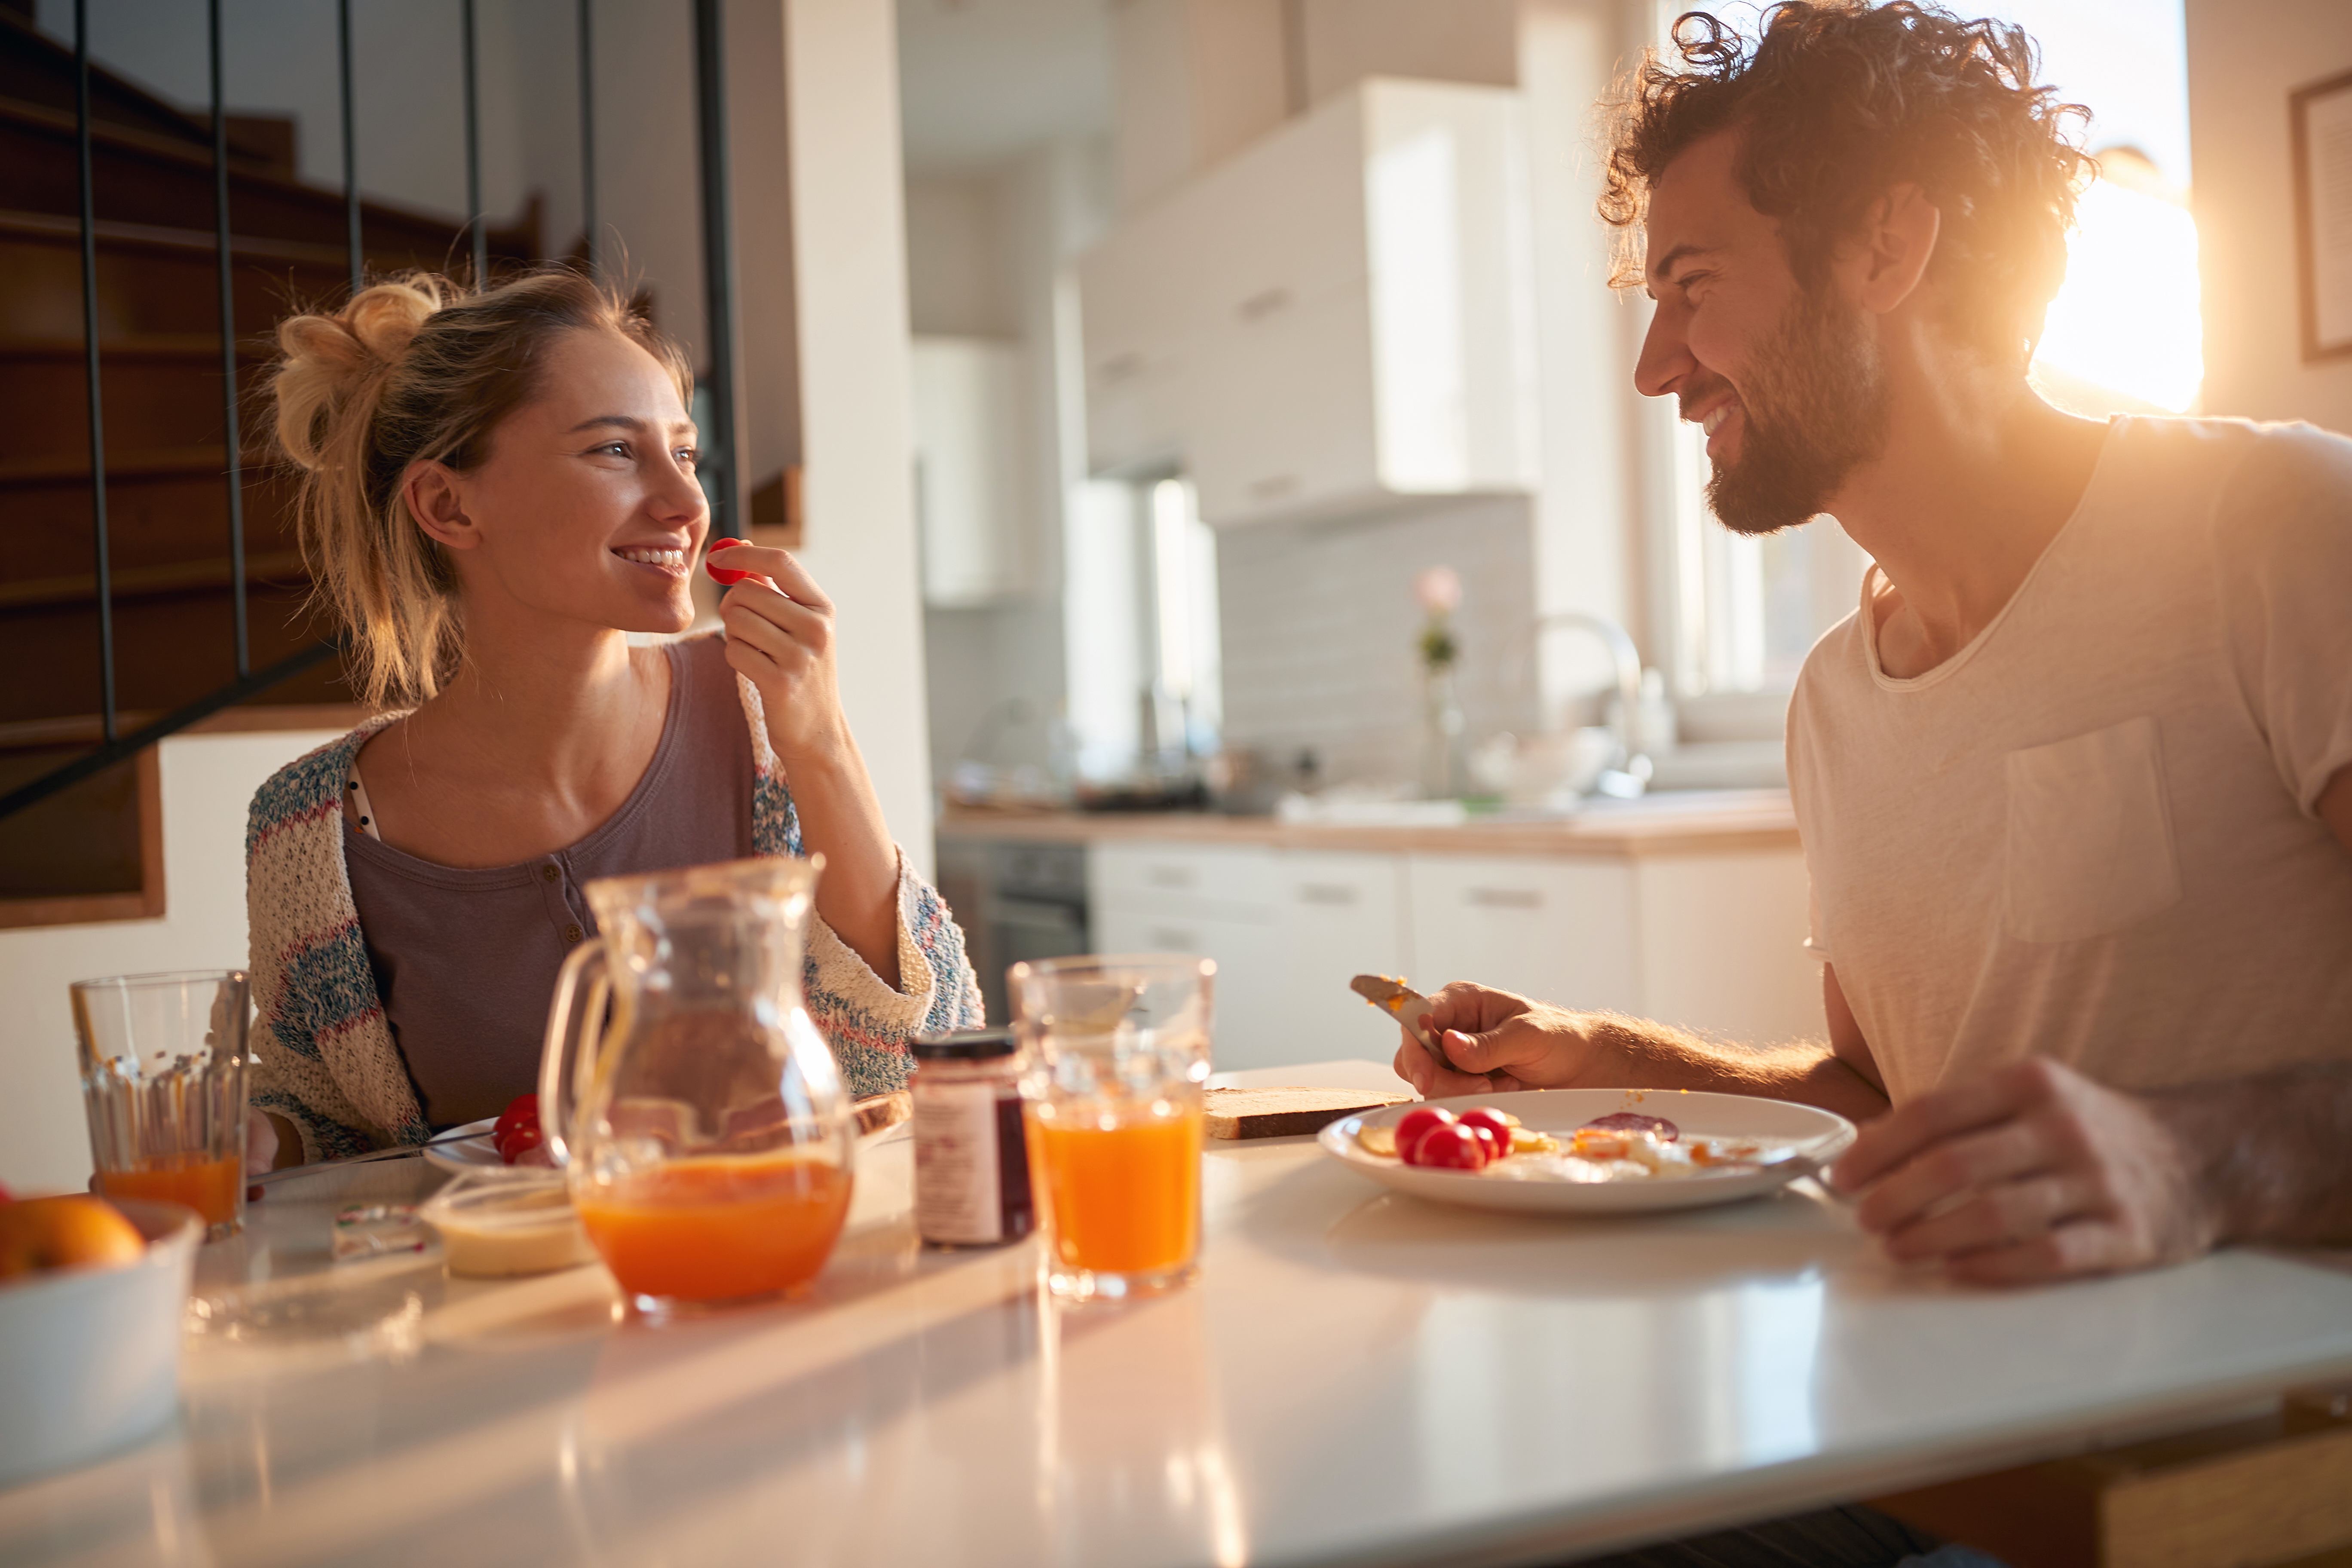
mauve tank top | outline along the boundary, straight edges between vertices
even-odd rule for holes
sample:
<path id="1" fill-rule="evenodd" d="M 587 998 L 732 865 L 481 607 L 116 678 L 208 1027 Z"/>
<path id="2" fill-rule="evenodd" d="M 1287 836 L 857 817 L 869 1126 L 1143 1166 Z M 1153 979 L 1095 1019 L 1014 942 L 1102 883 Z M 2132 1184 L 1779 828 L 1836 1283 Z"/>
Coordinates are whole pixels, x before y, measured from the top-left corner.
<path id="1" fill-rule="evenodd" d="M 572 948 L 597 930 L 580 887 L 588 879 L 751 857 L 753 762 L 748 728 L 721 638 L 712 636 L 669 645 L 671 691 L 657 748 L 634 790 L 612 816 L 574 845 L 529 862 L 488 869 L 451 868 L 406 855 L 345 825 L 344 845 L 350 880 L 380 998 L 428 1122 L 437 1130 L 499 1114 L 514 1097 L 535 1089 L 547 1014 L 558 969 Z"/>

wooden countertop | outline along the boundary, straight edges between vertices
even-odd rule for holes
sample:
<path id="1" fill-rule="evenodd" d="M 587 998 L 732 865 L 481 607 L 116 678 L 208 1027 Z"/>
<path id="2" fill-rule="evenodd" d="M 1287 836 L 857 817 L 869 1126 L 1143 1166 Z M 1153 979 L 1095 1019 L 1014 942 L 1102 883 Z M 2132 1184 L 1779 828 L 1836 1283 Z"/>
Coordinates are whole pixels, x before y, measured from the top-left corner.
<path id="1" fill-rule="evenodd" d="M 1596 805 L 1574 816 L 1536 820 L 1472 819 L 1459 826 L 1307 823 L 1195 813 L 1136 814 L 998 810 L 950 805 L 936 822 L 940 840 L 1048 843 L 1158 842 L 1344 852 L 1626 858 L 1759 849 L 1794 849 L 1800 843 L 1790 795 L 1783 789 L 1670 793 L 1638 802 Z"/>

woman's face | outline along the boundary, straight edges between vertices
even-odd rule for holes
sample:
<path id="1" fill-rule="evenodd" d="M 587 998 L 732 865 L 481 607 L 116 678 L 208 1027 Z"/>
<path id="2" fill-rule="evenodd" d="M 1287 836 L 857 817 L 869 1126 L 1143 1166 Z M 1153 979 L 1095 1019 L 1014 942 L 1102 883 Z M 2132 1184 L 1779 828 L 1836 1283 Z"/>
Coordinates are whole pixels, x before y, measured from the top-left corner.
<path id="1" fill-rule="evenodd" d="M 707 503 L 695 476 L 697 435 L 667 372 L 646 350 L 611 331 L 583 330 L 568 333 L 550 347 L 541 364 L 541 395 L 510 413 L 491 433 L 488 456 L 471 473 L 446 475 L 447 498 L 411 489 L 412 505 L 431 532 L 454 550 L 470 625 L 504 604 L 623 631 L 675 633 L 691 625 L 690 574 L 707 529 Z M 453 501 L 462 520 L 442 512 Z"/>

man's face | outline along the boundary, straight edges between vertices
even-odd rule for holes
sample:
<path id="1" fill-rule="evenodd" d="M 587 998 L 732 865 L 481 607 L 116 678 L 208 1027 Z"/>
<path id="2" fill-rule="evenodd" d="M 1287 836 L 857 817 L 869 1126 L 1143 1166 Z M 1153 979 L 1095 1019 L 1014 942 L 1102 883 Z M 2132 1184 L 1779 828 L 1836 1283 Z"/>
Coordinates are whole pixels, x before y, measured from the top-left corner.
<path id="1" fill-rule="evenodd" d="M 1682 417 L 1704 426 L 1713 471 L 1706 496 L 1717 518 L 1735 531 L 1763 534 L 1799 524 L 1827 510 L 1853 470 L 1884 450 L 1887 423 L 1885 375 L 1869 317 L 1826 281 L 1809 290 L 1789 266 L 1777 223 L 1756 211 L 1733 175 L 1737 134 L 1727 131 L 1696 143 L 1669 164 L 1650 191 L 1647 289 L 1657 304 L 1636 370 L 1636 388 L 1646 396 L 1675 395 Z"/>

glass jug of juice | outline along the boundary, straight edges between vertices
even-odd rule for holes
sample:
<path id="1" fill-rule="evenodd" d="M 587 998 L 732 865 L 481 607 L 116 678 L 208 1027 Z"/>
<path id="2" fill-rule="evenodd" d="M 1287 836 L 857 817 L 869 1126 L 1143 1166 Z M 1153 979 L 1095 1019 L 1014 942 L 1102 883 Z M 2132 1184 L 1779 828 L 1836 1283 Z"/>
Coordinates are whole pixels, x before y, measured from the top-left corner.
<path id="1" fill-rule="evenodd" d="M 540 1102 L 543 1131 L 591 1241 L 638 1310 L 654 1315 L 797 1289 L 822 1269 L 845 1221 L 852 1188 L 853 1128 L 837 1062 L 802 1004 L 803 931 L 822 858 L 748 860 L 585 883 L 601 934 L 569 955 L 557 981 L 541 1067 Z"/>

